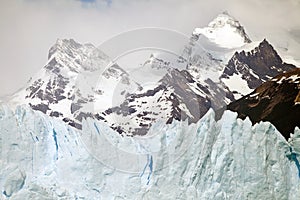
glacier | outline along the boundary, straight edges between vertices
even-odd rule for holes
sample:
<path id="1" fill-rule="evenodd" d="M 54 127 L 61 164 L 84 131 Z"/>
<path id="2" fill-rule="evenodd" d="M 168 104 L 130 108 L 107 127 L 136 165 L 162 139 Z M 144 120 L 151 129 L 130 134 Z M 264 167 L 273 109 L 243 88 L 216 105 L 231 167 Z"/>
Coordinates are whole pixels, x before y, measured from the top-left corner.
<path id="1" fill-rule="evenodd" d="M 168 125 L 158 122 L 154 124 L 148 137 L 122 137 L 104 124 L 91 119 L 86 119 L 83 123 L 83 131 L 81 132 L 65 124 L 58 119 L 52 118 L 40 112 L 33 111 L 30 107 L 24 105 L 12 110 L 3 104 L 0 108 L 0 177 L 1 199 L 50 199 L 166 199 L 273 199 L 300 199 L 300 129 L 296 128 L 289 141 L 285 140 L 272 124 L 265 122 L 253 125 L 249 119 L 242 120 L 237 118 L 237 114 L 226 110 L 220 120 L 216 122 L 214 113 L 211 109 L 198 123 L 189 125 L 185 122 L 174 122 Z"/>

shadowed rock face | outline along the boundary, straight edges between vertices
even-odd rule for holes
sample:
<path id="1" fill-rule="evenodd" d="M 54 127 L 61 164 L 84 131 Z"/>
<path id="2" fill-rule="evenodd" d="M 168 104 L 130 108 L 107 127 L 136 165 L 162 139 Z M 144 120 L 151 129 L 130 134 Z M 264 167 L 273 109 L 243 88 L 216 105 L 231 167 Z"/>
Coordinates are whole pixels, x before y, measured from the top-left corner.
<path id="1" fill-rule="evenodd" d="M 162 84 L 171 87 L 174 91 L 170 96 L 169 100 L 172 102 L 172 118 L 168 119 L 167 123 L 171 123 L 173 118 L 176 120 L 183 120 L 188 119 L 189 123 L 194 123 L 198 121 L 208 110 L 211 106 L 211 94 L 207 87 L 197 83 L 197 88 L 207 95 L 205 96 L 197 95 L 191 88 L 189 84 L 192 83 L 196 83 L 195 79 L 191 76 L 189 72 L 185 70 L 180 71 L 178 70 L 173 70 L 168 74 L 161 80 Z M 185 104 L 186 107 L 190 114 L 180 109 L 180 104 Z"/>
<path id="2" fill-rule="evenodd" d="M 227 107 L 228 110 L 236 111 L 239 117 L 243 119 L 248 116 L 253 123 L 256 123 L 262 121 L 268 121 L 272 123 L 282 134 L 287 140 L 290 136 L 290 133 L 294 132 L 296 126 L 300 127 L 300 69 L 297 68 L 293 70 L 286 73 L 281 74 L 266 82 L 257 88 L 250 94 L 234 102 L 230 103 Z"/>
<path id="3" fill-rule="evenodd" d="M 110 126 L 121 134 L 146 135 L 153 122 L 160 119 L 164 120 L 168 124 L 172 123 L 173 120 L 188 120 L 189 123 L 195 123 L 206 113 L 211 106 L 211 96 L 210 92 L 206 87 L 199 84 L 195 86 L 199 91 L 201 90 L 205 95 L 201 96 L 193 91 L 190 84 L 196 83 L 195 79 L 191 75 L 188 71 L 184 70 L 172 69 L 160 80 L 158 86 L 143 93 L 137 94 L 131 94 L 127 96 L 125 101 L 120 105 L 107 110 L 101 114 L 102 119 L 106 119 L 109 115 L 118 115 L 120 117 L 133 121 L 140 126 L 136 128 L 130 127 L 126 130 L 126 125 L 130 125 L 126 122 L 115 122 Z"/>
<path id="4" fill-rule="evenodd" d="M 277 75 L 286 72 L 295 68 L 295 66 L 290 64 L 284 63 L 280 57 L 271 45 L 264 39 L 259 45 L 259 46 L 249 52 L 242 51 L 240 52 L 236 52 L 232 58 L 229 61 L 223 73 L 220 78 L 223 79 L 223 78 L 227 79 L 234 74 L 241 74 L 242 78 L 248 83 L 249 88 L 254 89 L 260 85 L 264 82 Z"/>
<path id="5" fill-rule="evenodd" d="M 138 134 L 144 135 L 151 126 L 152 122 L 158 120 L 163 113 L 162 117 L 168 124 L 175 120 L 188 120 L 189 123 L 196 123 L 210 108 L 217 109 L 221 108 L 224 103 L 225 98 L 235 101 L 227 87 L 217 84 L 209 79 L 205 80 L 206 85 L 200 84 L 195 77 L 190 74 L 188 70 L 180 70 L 174 69 L 169 71 L 160 81 L 159 86 L 142 94 L 132 94 L 128 96 L 125 102 L 118 106 L 109 109 L 103 113 L 103 119 L 110 115 L 116 115 L 126 117 L 133 119 L 140 124 L 140 127 L 132 131 L 133 135 Z M 220 78 L 227 78 L 235 74 L 240 74 L 243 79 L 247 82 L 249 88 L 254 89 L 274 76 L 295 68 L 296 66 L 284 63 L 272 46 L 264 39 L 258 47 L 249 52 L 243 51 L 239 53 L 235 53 L 229 62 Z M 153 103 L 152 107 L 140 105 L 138 102 L 147 97 L 152 97 L 157 98 Z M 112 127 L 120 133 L 126 133 L 123 122 L 112 124 Z M 204 95 L 195 94 L 195 88 Z M 256 112 L 265 112 L 260 106 Z M 260 121 L 262 117 L 258 117 L 254 122 Z M 153 97 L 159 93 L 163 95 L 159 97 Z M 154 111 L 156 107 L 160 106 L 158 111 Z M 247 114 L 239 116 L 245 118 Z M 268 117 L 264 121 L 270 121 Z M 173 92 L 164 93 L 171 90 Z M 277 100 L 282 101 L 282 99 Z"/>
<path id="6" fill-rule="evenodd" d="M 221 80 L 233 77 L 234 73 L 240 75 L 247 83 L 250 89 L 254 89 L 270 78 L 289 70 L 295 68 L 295 66 L 283 63 L 282 60 L 270 44 L 265 40 L 256 48 L 249 52 L 242 51 L 233 55 L 220 78 L 220 82 L 215 82 L 208 78 L 203 80 L 196 75 L 202 71 L 193 71 L 195 67 L 203 68 L 208 67 L 214 67 L 215 62 L 208 62 L 211 60 L 202 60 L 207 66 L 200 65 L 198 61 L 193 64 L 194 68 L 186 68 L 186 70 L 181 70 L 170 67 L 167 74 L 152 88 L 142 93 L 138 92 L 132 94 L 124 93 L 125 101 L 120 104 L 110 108 L 101 113 L 90 113 L 83 108 L 90 103 L 94 103 L 94 98 L 88 94 L 84 96 L 80 90 L 75 90 L 75 81 L 66 72 L 79 73 L 75 70 L 82 67 L 82 62 L 77 62 L 73 60 L 75 54 L 81 55 L 82 52 L 77 52 L 82 46 L 71 41 L 66 41 L 60 45 L 56 45 L 50 51 L 50 60 L 44 68 L 46 72 L 44 77 L 38 77 L 26 90 L 26 94 L 25 98 L 34 110 L 38 110 L 53 117 L 57 117 L 61 119 L 66 123 L 76 128 L 81 129 L 81 122 L 83 118 L 90 117 L 103 121 L 107 123 L 121 134 L 132 135 L 145 135 L 155 121 L 162 120 L 167 124 L 171 123 L 175 120 L 186 120 L 190 123 L 195 123 L 211 108 L 217 110 L 222 107 L 224 107 L 227 103 L 236 99 L 234 91 Z M 103 78 L 119 80 L 122 84 L 126 85 L 130 84 L 130 76 L 122 68 L 117 65 L 113 65 L 103 73 Z M 62 49 L 58 57 L 54 52 Z M 97 57 L 97 62 L 102 59 Z M 200 61 L 205 58 L 199 57 Z M 84 48 L 91 48 L 93 47 L 87 46 Z M 65 106 L 55 106 L 63 104 Z M 102 95 L 101 90 L 98 94 Z"/>

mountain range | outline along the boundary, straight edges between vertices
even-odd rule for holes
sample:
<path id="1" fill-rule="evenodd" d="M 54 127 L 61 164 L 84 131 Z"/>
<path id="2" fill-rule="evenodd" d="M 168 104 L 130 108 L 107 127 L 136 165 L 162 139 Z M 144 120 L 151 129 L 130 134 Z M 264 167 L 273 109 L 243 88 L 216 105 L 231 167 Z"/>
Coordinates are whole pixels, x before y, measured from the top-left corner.
<path id="1" fill-rule="evenodd" d="M 171 57 L 151 52 L 134 70 L 129 70 L 124 64 L 108 56 L 105 51 L 91 44 L 81 44 L 72 39 L 60 39 L 50 48 L 46 65 L 28 81 L 26 86 L 0 103 L 0 186 L 3 199 L 157 199 L 287 199 L 296 200 L 300 198 L 300 129 L 299 113 L 300 103 L 300 70 L 295 65 L 286 63 L 267 39 L 260 41 L 253 41 L 238 20 L 224 12 L 219 15 L 204 28 L 196 28 L 189 37 L 178 55 Z"/>
<path id="2" fill-rule="evenodd" d="M 170 66 L 170 61 L 163 57 L 150 55 L 150 59 L 146 61 L 142 68 L 148 68 L 148 72 L 161 74 L 160 78 L 150 87 L 146 87 L 120 65 L 114 62 L 101 50 L 90 44 L 80 44 L 71 39 L 57 40 L 56 44 L 50 48 L 47 64 L 28 82 L 28 86 L 13 96 L 10 101 L 12 105 L 27 104 L 34 109 L 42 112 L 50 116 L 57 117 L 73 127 L 81 129 L 83 118 L 91 117 L 105 122 L 122 135 L 146 135 L 154 122 L 161 120 L 168 124 L 176 120 L 186 120 L 190 123 L 195 123 L 211 108 L 218 110 L 240 98 L 249 94 L 263 83 L 280 74 L 295 69 L 295 65 L 284 63 L 270 43 L 265 39 L 255 46 L 240 23 L 227 13 L 223 13 L 218 16 L 205 28 L 196 28 L 190 38 L 190 42 L 183 48 L 184 62 L 180 56 L 176 61 L 171 60 L 172 66 Z M 197 42 L 201 45 L 205 43 L 206 48 L 214 44 L 219 46 L 218 53 L 207 50 L 197 49 Z M 257 122 L 265 118 L 258 118 L 253 122 Z M 246 50 L 236 51 L 237 48 Z M 180 69 L 179 65 L 185 67 Z"/>

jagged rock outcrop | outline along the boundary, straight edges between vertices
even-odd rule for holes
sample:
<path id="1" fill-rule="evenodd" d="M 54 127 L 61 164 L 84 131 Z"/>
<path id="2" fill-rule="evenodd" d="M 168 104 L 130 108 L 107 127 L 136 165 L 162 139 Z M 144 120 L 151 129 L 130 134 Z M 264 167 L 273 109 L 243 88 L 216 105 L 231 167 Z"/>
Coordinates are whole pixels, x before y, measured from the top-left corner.
<path id="1" fill-rule="evenodd" d="M 282 134 L 286 139 L 290 138 L 290 133 L 294 132 L 295 127 L 300 127 L 300 69 L 298 68 L 293 70 L 279 75 L 264 83 L 258 87 L 251 93 L 238 100 L 231 103 L 227 106 L 227 109 L 237 112 L 239 117 L 243 119 L 249 117 L 253 123 L 257 123 L 261 121 L 268 121 L 272 123 Z"/>

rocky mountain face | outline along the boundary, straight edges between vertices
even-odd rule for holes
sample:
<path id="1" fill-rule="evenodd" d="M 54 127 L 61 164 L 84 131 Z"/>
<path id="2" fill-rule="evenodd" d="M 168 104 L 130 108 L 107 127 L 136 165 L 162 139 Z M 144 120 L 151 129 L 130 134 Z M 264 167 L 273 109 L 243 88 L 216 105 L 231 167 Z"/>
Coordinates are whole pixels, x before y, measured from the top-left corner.
<path id="1" fill-rule="evenodd" d="M 90 44 L 80 44 L 71 39 L 69 40 L 66 39 L 62 40 L 58 39 L 56 43 L 49 51 L 49 59 L 46 65 L 28 82 L 28 86 L 11 97 L 10 103 L 13 107 L 22 104 L 27 104 L 35 110 L 40 111 L 50 116 L 59 118 L 68 124 L 79 129 L 81 128 L 81 122 L 83 117 L 94 117 L 92 112 L 95 104 L 100 105 L 100 109 L 104 110 L 109 107 L 97 101 L 103 102 L 112 95 L 111 88 L 118 84 L 125 90 L 121 96 L 126 96 L 126 88 L 139 88 L 139 85 L 130 79 L 128 74 L 116 64 L 109 65 L 110 59 L 100 50 Z M 97 84 L 101 78 L 101 85 Z M 100 73 L 101 77 L 98 76 Z"/>
<path id="2" fill-rule="evenodd" d="M 209 76 L 204 76 L 204 73 L 217 68 L 221 63 L 211 57 L 202 55 L 193 55 L 186 70 L 170 69 L 168 73 L 159 81 L 159 85 L 155 88 L 140 94 L 131 94 L 127 96 L 125 101 L 119 106 L 114 107 L 107 110 L 99 116 L 107 122 L 116 130 L 120 133 L 140 134 L 144 136 L 150 128 L 152 123 L 159 119 L 169 123 L 175 120 L 188 120 L 189 124 L 197 121 L 211 108 L 217 110 L 241 97 L 250 93 L 257 87 L 271 78 L 282 73 L 297 68 L 293 65 L 284 63 L 272 46 L 264 39 L 259 45 L 249 52 L 242 51 L 236 52 L 225 67 L 218 81 L 212 80 Z M 138 126 L 133 128 L 131 124 L 135 124 Z M 217 74 L 213 70 L 211 74 Z"/>
<path id="3" fill-rule="evenodd" d="M 167 69 L 167 73 L 160 79 L 155 87 L 141 93 L 128 95 L 123 103 L 108 109 L 98 115 L 98 120 L 103 120 L 120 133 L 127 135 L 145 135 L 155 121 L 161 120 L 168 124 L 175 120 L 186 120 L 190 123 L 196 123 L 210 108 L 219 109 L 235 99 L 232 93 L 224 82 L 220 81 L 219 77 L 224 67 L 222 60 L 218 59 L 210 52 L 202 48 L 203 36 L 209 40 L 206 44 L 210 47 L 215 45 L 222 49 L 227 41 L 216 41 L 206 32 L 227 33 L 231 41 L 238 41 L 240 46 L 249 43 L 251 41 L 240 23 L 227 13 L 223 13 L 211 22 L 207 28 L 197 28 L 193 33 L 188 44 L 184 48 L 182 54 L 178 59 L 174 66 L 170 66 L 170 62 L 162 59 L 156 58 L 152 56 L 151 63 L 151 67 L 157 69 Z M 185 65 L 184 69 L 181 68 Z"/>
<path id="4" fill-rule="evenodd" d="M 236 52 L 233 56 L 229 61 L 224 70 L 221 76 L 221 80 L 226 83 L 227 83 L 233 93 L 238 97 L 245 95 L 252 90 L 256 88 L 264 82 L 277 75 L 288 71 L 295 68 L 295 66 L 290 64 L 284 63 L 278 54 L 265 38 L 259 45 L 249 52 L 242 51 L 240 52 Z M 234 84 L 238 84 L 235 88 Z M 244 88 L 240 87 L 244 86 Z"/>
<path id="5" fill-rule="evenodd" d="M 286 139 L 290 138 L 290 134 L 294 132 L 295 127 L 300 127 L 300 69 L 298 68 L 293 70 L 276 76 L 270 80 L 264 83 L 258 87 L 251 93 L 238 100 L 231 103 L 227 106 L 227 109 L 237 112 L 239 117 L 244 119 L 248 116 L 253 123 L 257 123 L 261 121 L 268 121 L 272 123 L 282 134 Z"/>
<path id="6" fill-rule="evenodd" d="M 168 124 L 172 123 L 174 119 L 178 121 L 184 120 L 188 120 L 189 123 L 195 123 L 213 106 L 220 106 L 225 104 L 225 97 L 217 84 L 212 81 L 207 80 L 204 84 L 191 75 L 187 70 L 172 69 L 160 80 L 158 86 L 143 93 L 128 95 L 125 100 L 121 105 L 111 108 L 110 108 L 101 114 L 99 119 L 103 119 L 110 124 L 112 128 L 122 134 L 145 135 L 155 121 L 161 120 Z M 216 105 L 218 101 L 219 105 Z"/>
<path id="7" fill-rule="evenodd" d="M 162 121 L 168 124 L 176 120 L 186 120 L 190 123 L 195 123 L 211 108 L 217 110 L 238 99 L 250 93 L 262 83 L 279 74 L 294 68 L 296 66 L 284 63 L 272 46 L 265 40 L 252 50 L 248 52 L 243 51 L 235 53 L 226 65 L 222 59 L 218 59 L 218 55 L 206 49 L 198 48 L 197 43 L 202 42 L 201 37 L 208 38 L 210 44 L 219 45 L 224 52 L 232 51 L 232 47 L 226 46 L 226 41 L 215 40 L 219 33 L 226 33 L 232 43 L 238 41 L 235 47 L 239 47 L 247 44 L 251 41 L 240 23 L 228 14 L 223 13 L 210 23 L 208 27 L 194 30 L 188 45 L 183 48 L 183 54 L 175 61 L 171 61 L 151 55 L 149 59 L 141 66 L 148 69 L 148 73 L 164 74 L 152 87 L 146 88 L 136 81 L 133 75 L 129 73 L 117 63 L 112 63 L 108 57 L 102 51 L 90 44 L 80 44 L 72 40 L 59 40 L 49 51 L 49 60 L 43 69 L 34 77 L 30 80 L 26 88 L 12 97 L 11 104 L 15 105 L 22 104 L 28 104 L 34 109 L 53 117 L 57 117 L 73 127 L 81 129 L 83 119 L 89 117 L 103 121 L 123 135 L 145 135 L 150 129 L 153 123 L 157 121 Z M 215 38 L 207 33 L 215 33 Z"/>
<path id="8" fill-rule="evenodd" d="M 129 72 L 118 63 L 113 62 L 102 51 L 90 44 L 80 44 L 72 40 L 60 40 L 49 50 L 49 60 L 39 73 L 31 79 L 23 90 L 11 97 L 8 106 L 0 104 L 0 179 L 1 199 L 182 199 L 300 199 L 300 131 L 299 127 L 300 99 L 300 70 L 292 65 L 284 63 L 273 47 L 265 40 L 249 52 L 235 49 L 243 49 L 251 41 L 240 23 L 224 12 L 205 28 L 195 29 L 189 44 L 184 48 L 182 56 L 172 62 L 153 55 L 141 66 L 145 68 L 147 77 L 143 74 L 141 80 L 152 80 L 151 73 L 163 75 L 150 85 L 144 85 L 137 81 L 133 73 Z M 223 107 L 228 109 L 216 120 L 215 112 L 209 108 L 217 110 Z M 204 41 L 207 48 L 198 48 L 196 43 Z M 230 58 L 223 55 L 231 52 Z"/>

